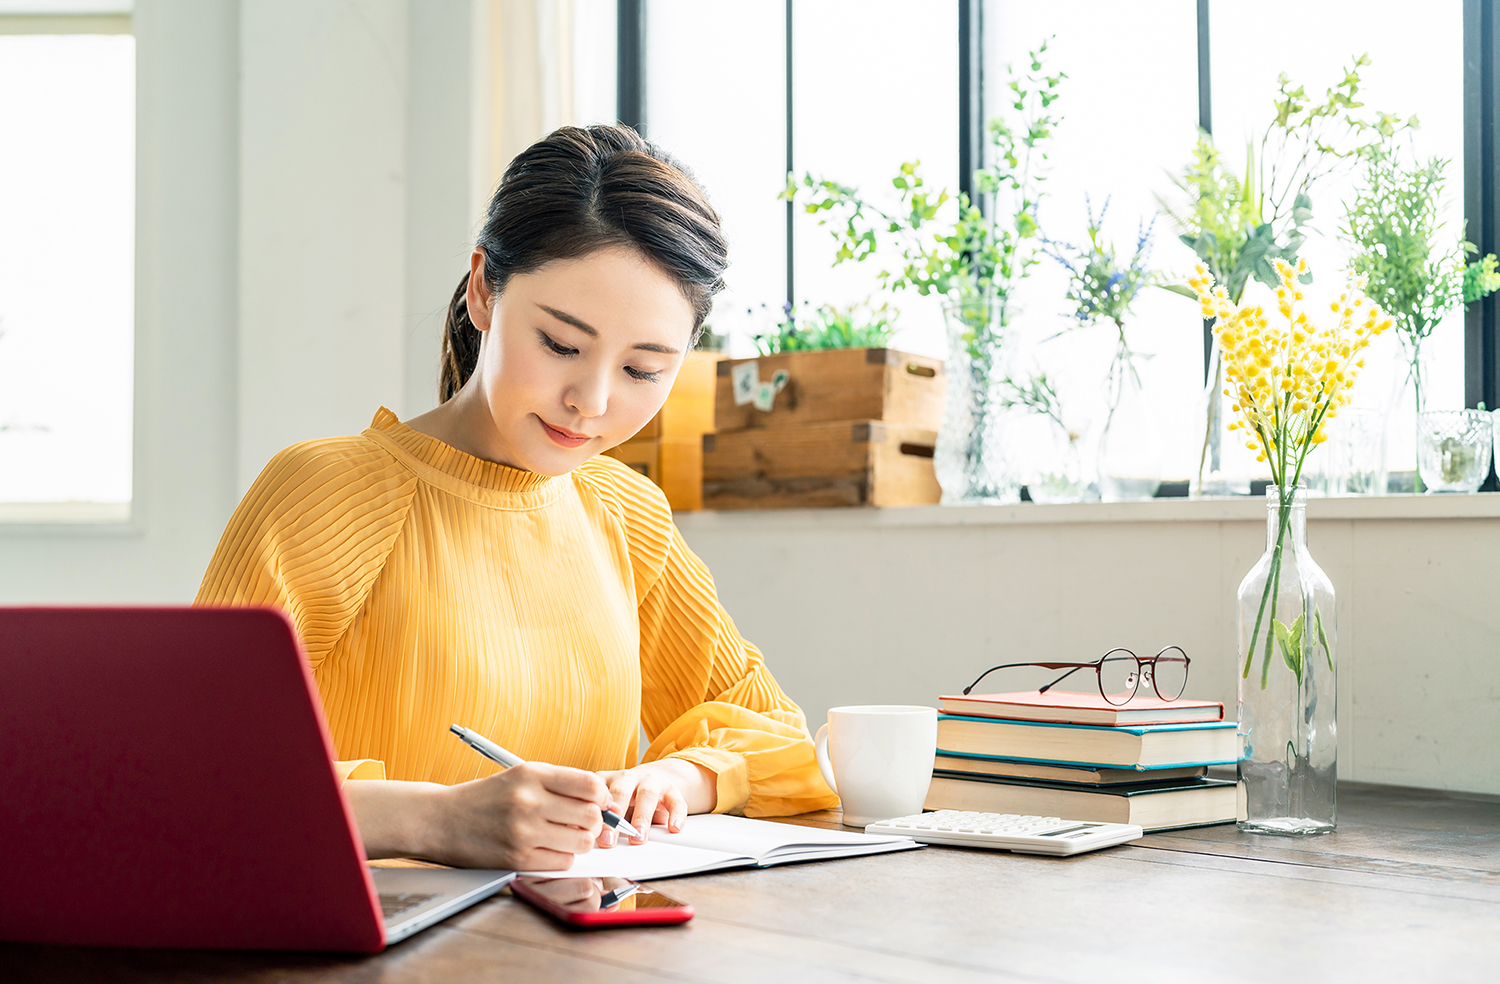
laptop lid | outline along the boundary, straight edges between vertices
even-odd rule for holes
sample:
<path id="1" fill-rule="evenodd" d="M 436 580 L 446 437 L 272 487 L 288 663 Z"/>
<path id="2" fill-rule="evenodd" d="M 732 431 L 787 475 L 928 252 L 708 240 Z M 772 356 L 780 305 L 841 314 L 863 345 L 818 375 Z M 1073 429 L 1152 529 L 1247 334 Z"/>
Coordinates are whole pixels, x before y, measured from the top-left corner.
<path id="1" fill-rule="evenodd" d="M 7 854 L 0 903 L 0 939 L 65 944 L 374 951 L 385 945 L 382 912 L 357 834 L 332 767 L 333 747 L 297 635 L 283 614 L 269 609 L 132 608 L 0 608 L 0 845 Z"/>

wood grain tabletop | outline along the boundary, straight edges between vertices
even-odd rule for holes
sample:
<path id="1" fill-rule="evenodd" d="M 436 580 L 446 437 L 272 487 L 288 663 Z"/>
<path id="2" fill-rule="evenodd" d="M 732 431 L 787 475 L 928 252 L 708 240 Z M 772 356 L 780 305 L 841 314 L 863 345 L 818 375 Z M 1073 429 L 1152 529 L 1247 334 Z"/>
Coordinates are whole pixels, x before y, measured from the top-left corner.
<path id="1" fill-rule="evenodd" d="M 1492 981 L 1500 979 L 1500 798 L 1341 783 L 1339 830 L 1322 838 L 1286 839 L 1241 834 L 1231 825 L 1152 834 L 1133 844 L 1068 859 L 939 847 L 917 851 L 660 881 L 658 888 L 695 906 L 696 918 L 682 926 L 584 932 L 564 929 L 507 894 L 484 902 L 375 956 L 103 949 L 0 944 L 0 980 L 11 982 L 367 982 L 566 981 L 626 984 L 633 982 L 1069 982 Z M 837 827 L 839 814 L 835 811 L 788 818 L 788 822 Z"/>

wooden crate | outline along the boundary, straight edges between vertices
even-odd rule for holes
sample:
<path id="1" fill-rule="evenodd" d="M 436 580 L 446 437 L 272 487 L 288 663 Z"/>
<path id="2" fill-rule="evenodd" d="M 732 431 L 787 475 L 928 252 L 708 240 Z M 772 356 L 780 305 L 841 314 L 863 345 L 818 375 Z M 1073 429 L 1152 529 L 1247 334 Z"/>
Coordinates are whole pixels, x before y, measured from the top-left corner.
<path id="1" fill-rule="evenodd" d="M 902 424 L 866 420 L 807 423 L 792 427 L 759 428 L 707 435 L 703 438 L 703 507 L 711 509 L 803 508 L 833 506 L 906 506 L 938 503 L 941 493 L 932 468 L 936 431 Z"/>
<path id="2" fill-rule="evenodd" d="M 702 509 L 702 437 L 714 430 L 715 365 L 719 358 L 718 353 L 692 352 L 687 356 L 665 404 L 655 417 L 630 440 L 604 453 L 623 461 L 662 487 L 674 511 L 688 511 Z"/>
<path id="3" fill-rule="evenodd" d="M 886 349 L 845 349 L 788 353 L 751 360 L 729 360 L 718 362 L 714 414 L 715 427 L 720 432 L 756 428 L 773 428 L 806 423 L 869 420 L 908 424 L 936 431 L 941 424 L 945 386 L 942 361 Z M 779 370 L 789 374 L 787 386 L 776 395 L 771 412 L 759 410 L 752 403 L 735 404 L 732 382 L 733 366 L 755 361 L 759 380 L 771 380 Z"/>
<path id="4" fill-rule="evenodd" d="M 715 367 L 719 359 L 718 353 L 690 352 L 679 372 L 665 405 L 632 440 L 652 438 L 701 446 L 701 436 L 715 430 Z"/>
<path id="5" fill-rule="evenodd" d="M 672 442 L 654 438 L 637 438 L 604 452 L 620 460 L 661 487 L 674 511 L 692 511 L 703 509 L 702 481 L 703 467 L 702 434 L 697 441 L 690 443 Z"/>

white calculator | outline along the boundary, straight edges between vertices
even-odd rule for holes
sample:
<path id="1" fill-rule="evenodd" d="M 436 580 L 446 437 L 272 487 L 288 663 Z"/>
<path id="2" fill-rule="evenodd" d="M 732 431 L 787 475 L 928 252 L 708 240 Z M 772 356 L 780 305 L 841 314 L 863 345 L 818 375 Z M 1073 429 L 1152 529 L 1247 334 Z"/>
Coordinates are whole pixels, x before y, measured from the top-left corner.
<path id="1" fill-rule="evenodd" d="M 1063 820 L 1059 818 L 945 810 L 871 823 L 864 829 L 869 834 L 903 835 L 924 843 L 1060 856 L 1073 855 L 1132 841 L 1143 836 L 1143 827 L 1133 824 Z"/>

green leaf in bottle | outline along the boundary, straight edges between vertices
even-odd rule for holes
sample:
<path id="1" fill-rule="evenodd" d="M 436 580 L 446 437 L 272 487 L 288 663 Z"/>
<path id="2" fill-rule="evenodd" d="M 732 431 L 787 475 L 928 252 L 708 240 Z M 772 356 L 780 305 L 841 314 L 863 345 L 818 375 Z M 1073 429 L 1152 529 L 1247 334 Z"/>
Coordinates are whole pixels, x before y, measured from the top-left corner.
<path id="1" fill-rule="evenodd" d="M 1331 649 L 1322 622 L 1320 609 L 1314 607 L 1314 625 L 1318 641 L 1322 648 L 1330 671 L 1334 668 L 1332 663 L 1331 654 Z"/>
<path id="2" fill-rule="evenodd" d="M 1303 645 L 1305 633 L 1305 614 L 1299 614 L 1290 626 L 1277 619 L 1273 619 L 1273 628 L 1284 662 L 1293 672 L 1299 684 L 1302 680 L 1303 662 Z"/>

